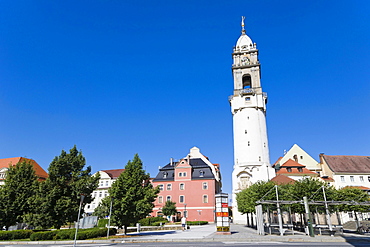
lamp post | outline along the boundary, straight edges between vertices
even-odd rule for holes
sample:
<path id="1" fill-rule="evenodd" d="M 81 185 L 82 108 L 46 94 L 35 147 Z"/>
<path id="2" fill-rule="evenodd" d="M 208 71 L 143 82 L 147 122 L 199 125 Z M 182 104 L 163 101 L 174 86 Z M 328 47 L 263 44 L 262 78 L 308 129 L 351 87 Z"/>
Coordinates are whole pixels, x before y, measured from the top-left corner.
<path id="1" fill-rule="evenodd" d="M 75 247 L 76 245 L 76 241 L 79 225 L 80 216 L 82 204 L 85 196 L 84 194 L 81 194 L 80 205 L 79 207 L 78 216 L 76 228 L 74 240 L 74 244 L 73 246 Z"/>
<path id="2" fill-rule="evenodd" d="M 115 197 L 111 197 L 110 210 L 108 223 L 107 236 L 107 240 L 109 237 L 110 224 L 111 220 L 112 206 L 112 205 L 114 198 Z"/>
<path id="3" fill-rule="evenodd" d="M 200 218 L 202 210 L 197 210 L 199 217 L 199 219 L 198 222 L 200 226 L 200 220 L 201 216 Z"/>

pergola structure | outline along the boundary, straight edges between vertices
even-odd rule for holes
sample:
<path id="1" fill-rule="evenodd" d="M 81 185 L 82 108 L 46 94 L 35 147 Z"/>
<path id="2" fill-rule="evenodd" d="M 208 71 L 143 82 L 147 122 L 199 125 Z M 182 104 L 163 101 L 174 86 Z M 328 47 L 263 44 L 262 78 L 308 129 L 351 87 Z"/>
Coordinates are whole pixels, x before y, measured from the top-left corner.
<path id="1" fill-rule="evenodd" d="M 271 234 L 271 226 L 278 226 L 281 237 L 287 229 L 283 229 L 283 223 L 280 205 L 287 205 L 298 204 L 305 205 L 305 209 L 308 220 L 308 225 L 310 234 L 313 238 L 313 232 L 311 214 L 309 211 L 309 205 L 320 205 L 325 206 L 325 213 L 328 225 L 322 225 L 318 226 L 321 234 L 321 228 L 328 228 L 331 235 L 333 235 L 335 231 L 342 228 L 342 226 L 333 226 L 332 222 L 330 217 L 329 206 L 338 205 L 351 205 L 366 206 L 370 206 L 370 202 L 344 201 L 326 201 L 325 187 L 323 185 L 322 190 L 324 197 L 325 201 L 308 201 L 306 197 L 303 198 L 303 200 L 294 200 L 290 201 L 286 200 L 279 200 L 279 196 L 277 188 L 277 185 L 275 185 L 276 195 L 277 200 L 262 200 L 266 195 L 271 192 L 271 190 L 263 196 L 260 200 L 256 202 L 259 206 L 256 206 L 257 228 L 258 234 L 263 235 L 265 234 L 264 229 L 263 217 L 262 204 L 276 205 L 279 225 L 274 225 L 269 222 L 270 232 Z M 293 229 L 293 223 L 287 225 Z M 289 217 L 291 220 L 291 211 Z"/>

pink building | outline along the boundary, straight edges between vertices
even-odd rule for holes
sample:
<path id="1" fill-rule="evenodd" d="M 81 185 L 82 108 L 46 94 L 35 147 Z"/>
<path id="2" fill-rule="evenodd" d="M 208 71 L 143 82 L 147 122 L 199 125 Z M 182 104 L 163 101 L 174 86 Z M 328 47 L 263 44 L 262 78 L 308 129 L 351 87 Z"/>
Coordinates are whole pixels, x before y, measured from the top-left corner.
<path id="1" fill-rule="evenodd" d="M 164 167 L 159 169 L 159 172 L 152 182 L 154 186 L 159 186 L 160 192 L 156 200 L 152 215 L 157 216 L 162 215 L 162 209 L 166 201 L 171 201 L 176 202 L 176 207 L 178 211 L 176 218 L 178 221 L 184 214 L 189 222 L 199 220 L 203 221 L 214 222 L 215 198 L 215 194 L 221 193 L 221 178 L 218 164 L 213 164 L 203 155 L 202 155 L 197 147 L 193 147 L 188 155 L 184 158 L 177 162 L 172 161 Z"/>

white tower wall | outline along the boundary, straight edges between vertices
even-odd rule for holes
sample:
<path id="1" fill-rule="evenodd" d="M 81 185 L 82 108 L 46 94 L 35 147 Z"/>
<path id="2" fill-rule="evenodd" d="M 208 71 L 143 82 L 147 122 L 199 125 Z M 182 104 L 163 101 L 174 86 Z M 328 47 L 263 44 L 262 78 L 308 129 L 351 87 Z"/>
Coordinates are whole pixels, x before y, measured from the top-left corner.
<path id="1" fill-rule="evenodd" d="M 245 33 L 243 21 L 242 24 L 242 34 L 239 38 L 233 53 L 233 63 L 232 68 L 234 80 L 234 94 L 229 97 L 233 119 L 234 155 L 234 168 L 232 176 L 233 184 L 233 215 L 234 223 L 246 224 L 246 217 L 241 215 L 238 211 L 236 198 L 236 194 L 258 181 L 266 181 L 275 176 L 275 172 L 270 164 L 266 120 L 266 112 L 267 94 L 262 92 L 260 77 L 260 65 L 258 59 L 258 51 L 255 43 L 253 44 L 250 38 Z"/>

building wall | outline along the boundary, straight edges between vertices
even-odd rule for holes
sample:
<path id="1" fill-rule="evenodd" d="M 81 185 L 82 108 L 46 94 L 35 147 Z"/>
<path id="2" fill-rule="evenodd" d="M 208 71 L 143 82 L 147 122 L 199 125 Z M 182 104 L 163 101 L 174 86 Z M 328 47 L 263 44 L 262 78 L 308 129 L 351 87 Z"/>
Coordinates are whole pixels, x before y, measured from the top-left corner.
<path id="1" fill-rule="evenodd" d="M 321 167 L 320 163 L 313 158 L 306 152 L 296 144 L 294 144 L 288 152 L 284 154 L 284 155 L 279 162 L 281 165 L 283 164 L 290 159 L 295 160 L 295 155 L 297 159 L 296 161 L 300 164 L 305 165 L 307 169 L 311 170 L 309 171 L 321 172 Z"/>
<path id="2" fill-rule="evenodd" d="M 334 177 L 334 181 L 335 181 L 333 185 L 338 189 L 348 186 L 362 186 L 370 188 L 370 174 L 334 174 L 333 179 Z"/>
<path id="3" fill-rule="evenodd" d="M 203 221 L 214 222 L 215 199 L 216 181 L 211 179 L 199 180 L 179 179 L 179 180 L 167 182 L 153 182 L 153 186 L 160 186 L 163 188 L 160 192 L 155 202 L 155 206 L 153 210 L 152 216 L 157 216 L 165 204 L 166 200 L 170 200 L 176 203 L 176 207 L 179 213 L 179 217 L 183 216 L 186 207 L 188 221 L 202 220 Z M 176 171 L 177 175 L 179 171 L 183 172 L 183 168 Z M 205 195 L 207 199 L 205 202 Z M 198 210 L 202 210 L 199 213 Z"/>
<path id="4" fill-rule="evenodd" d="M 85 213 L 90 214 L 92 214 L 97 206 L 98 206 L 103 199 L 109 195 L 108 190 L 116 179 L 112 179 L 106 172 L 100 171 L 96 173 L 95 172 L 94 176 L 98 173 L 100 174 L 99 185 L 97 189 L 92 192 L 94 198 L 93 201 L 89 204 L 85 205 Z"/>

